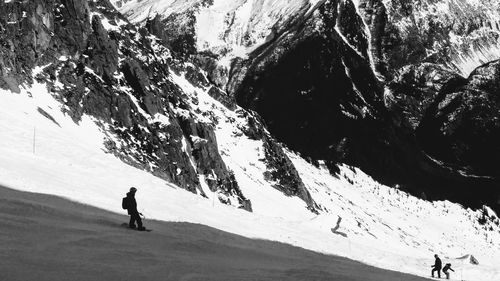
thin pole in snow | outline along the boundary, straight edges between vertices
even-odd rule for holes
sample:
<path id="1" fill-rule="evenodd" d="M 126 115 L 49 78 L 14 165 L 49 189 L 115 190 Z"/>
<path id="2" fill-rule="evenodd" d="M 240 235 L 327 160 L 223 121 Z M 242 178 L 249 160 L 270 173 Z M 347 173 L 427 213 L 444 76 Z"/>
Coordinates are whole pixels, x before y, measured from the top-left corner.
<path id="1" fill-rule="evenodd" d="M 34 127 L 33 136 L 33 154 L 35 154 L 36 140 L 36 126 Z"/>

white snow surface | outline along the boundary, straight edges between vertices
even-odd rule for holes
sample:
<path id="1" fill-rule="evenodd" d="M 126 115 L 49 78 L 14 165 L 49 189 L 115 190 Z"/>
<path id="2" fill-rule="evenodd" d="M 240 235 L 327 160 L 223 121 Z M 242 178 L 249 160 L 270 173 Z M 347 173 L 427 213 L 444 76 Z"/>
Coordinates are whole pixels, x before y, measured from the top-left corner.
<path id="1" fill-rule="evenodd" d="M 207 193 L 208 199 L 183 190 L 148 173 L 125 164 L 104 150 L 103 141 L 105 134 L 90 117 L 84 117 L 78 125 L 61 112 L 61 106 L 48 92 L 43 84 L 35 84 L 22 90 L 21 95 L 0 89 L 0 185 L 20 190 L 56 195 L 111 211 L 122 213 L 120 201 L 131 185 L 138 188 L 137 199 L 140 211 L 148 218 L 161 220 L 199 223 L 251 238 L 265 239 L 287 243 L 322 253 L 344 256 L 378 267 L 429 277 L 434 253 L 440 254 L 443 261 L 453 263 L 452 280 L 500 280 L 500 234 L 498 226 L 492 223 L 482 226 L 477 222 L 482 212 L 469 210 L 448 201 L 431 203 L 418 199 L 396 189 L 381 185 L 356 168 L 342 166 L 339 178 L 332 176 L 325 168 L 312 166 L 295 153 L 287 151 L 315 201 L 323 208 L 318 216 L 310 212 L 303 201 L 294 197 L 287 197 L 273 188 L 264 178 L 263 148 L 262 142 L 248 139 L 240 130 L 247 124 L 241 109 L 229 111 L 208 95 L 206 89 L 194 87 L 185 79 L 183 73 L 171 73 L 172 81 L 177 84 L 190 96 L 198 98 L 198 108 L 203 112 L 211 112 L 217 117 L 216 132 L 222 157 L 228 166 L 233 170 L 244 195 L 251 200 L 255 212 L 251 213 L 218 202 L 213 194 Z M 479 261 L 479 265 L 471 265 L 456 258 L 472 253 Z M 339 216 L 343 219 L 337 231 L 345 233 L 347 237 L 331 233 Z M 38 108 L 51 115 L 57 124 L 40 114 Z M 200 113 L 199 120 L 206 117 Z"/>

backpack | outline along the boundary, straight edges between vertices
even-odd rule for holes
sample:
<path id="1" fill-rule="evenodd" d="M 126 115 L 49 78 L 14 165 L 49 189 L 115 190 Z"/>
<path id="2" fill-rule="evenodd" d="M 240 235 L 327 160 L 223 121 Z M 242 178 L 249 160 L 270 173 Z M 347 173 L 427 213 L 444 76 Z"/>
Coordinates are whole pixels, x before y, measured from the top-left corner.
<path id="1" fill-rule="evenodd" d="M 124 197 L 122 200 L 122 208 L 126 210 L 127 209 L 129 209 L 130 205 L 130 203 L 128 197 Z"/>

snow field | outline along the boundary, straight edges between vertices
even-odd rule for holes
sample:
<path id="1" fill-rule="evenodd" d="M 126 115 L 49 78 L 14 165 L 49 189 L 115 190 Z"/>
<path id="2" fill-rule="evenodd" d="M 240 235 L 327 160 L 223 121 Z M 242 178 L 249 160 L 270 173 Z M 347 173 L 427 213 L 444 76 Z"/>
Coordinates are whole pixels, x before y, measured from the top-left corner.
<path id="1" fill-rule="evenodd" d="M 120 200 L 132 185 L 138 188 L 137 198 L 140 210 L 148 218 L 169 221 L 183 221 L 202 224 L 248 237 L 283 242 L 319 252 L 344 256 L 379 267 L 428 277 L 434 253 L 438 253 L 445 262 L 452 262 L 456 271 L 455 278 L 461 270 L 463 280 L 500 280 L 500 254 L 499 247 L 500 235 L 497 228 L 493 231 L 487 231 L 476 222 L 480 212 L 468 210 L 449 202 L 426 202 L 377 183 L 357 169 L 342 165 L 339 178 L 330 175 L 326 169 L 314 167 L 292 152 L 288 153 L 313 197 L 322 208 L 320 216 L 309 212 L 301 199 L 285 196 L 264 179 L 263 147 L 261 141 L 249 140 L 240 130 L 247 124 L 241 109 L 231 112 L 207 95 L 207 90 L 190 85 L 182 73 L 176 74 L 172 72 L 171 79 L 187 93 L 199 101 L 197 105 L 201 112 L 211 112 L 217 117 L 216 132 L 222 157 L 226 163 L 234 172 L 243 194 L 252 202 L 254 214 L 218 202 L 213 194 L 208 193 L 208 199 L 185 191 L 150 174 L 127 165 L 110 154 L 105 154 L 102 142 L 106 134 L 87 116 L 78 125 L 61 112 L 61 106 L 41 84 L 25 87 L 20 95 L 0 90 L 0 184 L 15 189 L 56 195 L 122 214 Z M 472 253 L 480 262 L 479 267 L 463 263 L 455 258 Z M 339 231 L 347 234 L 347 238 L 330 232 L 340 215 L 342 219 Z M 38 108 L 53 118 L 58 124 L 41 114 Z M 199 121 L 206 117 L 198 115 Z"/>

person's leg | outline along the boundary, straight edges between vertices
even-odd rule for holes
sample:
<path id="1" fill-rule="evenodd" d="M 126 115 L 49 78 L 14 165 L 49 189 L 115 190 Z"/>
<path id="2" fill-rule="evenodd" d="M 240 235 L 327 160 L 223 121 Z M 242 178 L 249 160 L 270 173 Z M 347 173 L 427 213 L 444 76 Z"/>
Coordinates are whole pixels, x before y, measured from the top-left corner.
<path id="1" fill-rule="evenodd" d="M 142 219 L 141 218 L 139 214 L 140 213 L 137 213 L 137 217 L 136 218 L 138 229 L 143 229 Z"/>
<path id="2" fill-rule="evenodd" d="M 435 268 L 434 267 L 431 271 L 431 276 L 434 277 Z"/>
<path id="3" fill-rule="evenodd" d="M 445 272 L 446 278 L 447 279 L 449 279 L 450 274 L 447 272 Z"/>
<path id="4" fill-rule="evenodd" d="M 139 225 L 140 217 L 138 213 L 139 212 L 133 212 L 129 215 L 131 216 L 130 218 L 129 227 L 132 228 L 136 228 L 135 224 L 136 220 L 138 222 L 138 226 L 141 226 Z"/>
<path id="5" fill-rule="evenodd" d="M 441 269 L 439 269 L 441 268 L 437 269 L 438 278 L 441 278 L 440 273 L 441 273 Z"/>
<path id="6" fill-rule="evenodd" d="M 134 214 L 130 214 L 130 218 L 129 225 L 130 228 L 135 228 L 135 221 Z"/>

